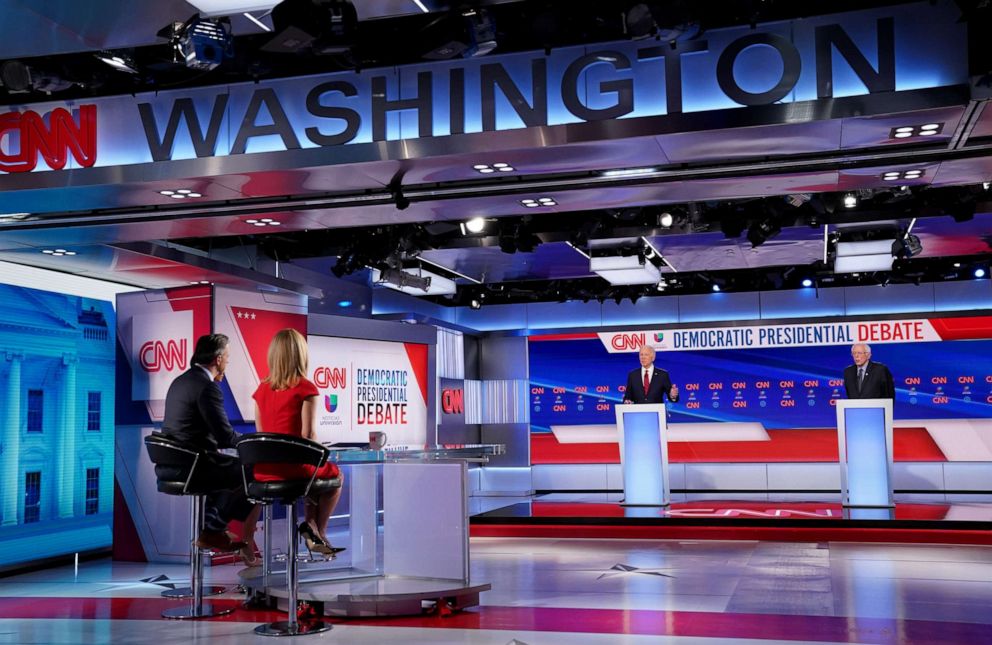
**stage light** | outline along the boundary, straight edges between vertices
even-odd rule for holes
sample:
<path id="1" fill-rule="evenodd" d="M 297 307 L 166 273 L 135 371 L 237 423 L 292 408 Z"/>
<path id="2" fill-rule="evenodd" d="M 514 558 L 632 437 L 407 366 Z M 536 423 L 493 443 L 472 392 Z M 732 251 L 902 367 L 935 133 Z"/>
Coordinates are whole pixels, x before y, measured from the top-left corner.
<path id="1" fill-rule="evenodd" d="M 133 74 L 138 74 L 137 66 L 133 59 L 123 54 L 110 52 L 100 52 L 93 55 L 99 60 L 118 71 Z"/>
<path id="2" fill-rule="evenodd" d="M 308 50 L 317 55 L 339 54 L 349 51 L 354 44 L 358 25 L 358 14 L 352 3 L 345 0 L 284 0 L 272 9 L 271 15 L 276 35 L 260 49 L 273 53 L 300 53 Z"/>
<path id="3" fill-rule="evenodd" d="M 651 284 L 657 284 L 661 278 L 660 270 L 642 256 L 631 255 L 629 256 L 616 256 L 594 257 L 590 258 L 590 270 L 614 285 Z"/>
<path id="4" fill-rule="evenodd" d="M 716 284 L 713 284 L 712 287 L 712 291 L 715 292 L 719 292 L 722 290 L 721 289 L 720 285 Z"/>
<path id="5" fill-rule="evenodd" d="M 813 286 L 813 280 L 809 278 L 806 278 L 801 281 L 802 286 L 808 288 Z"/>
<path id="6" fill-rule="evenodd" d="M 446 60 L 458 57 L 466 58 L 486 55 L 497 47 L 495 24 L 488 10 L 479 7 L 463 9 L 460 13 L 451 14 L 448 18 L 439 22 L 427 41 L 440 42 L 422 56 L 426 59 L 433 60 Z"/>
<path id="7" fill-rule="evenodd" d="M 890 138 L 899 139 L 903 139 L 916 136 L 931 136 L 941 133 L 944 123 L 928 123 L 916 126 L 914 125 L 894 127 L 890 131 Z"/>
<path id="8" fill-rule="evenodd" d="M 177 57 L 189 68 L 205 71 L 213 70 L 226 59 L 233 56 L 233 37 L 231 33 L 229 19 L 211 20 L 201 19 L 197 13 L 185 23 L 173 23 L 159 32 L 159 36 L 168 38 L 171 42 Z"/>
<path id="9" fill-rule="evenodd" d="M 472 299 L 469 305 L 471 309 L 476 310 L 481 309 L 482 305 L 481 301 L 477 299 Z"/>
<path id="10" fill-rule="evenodd" d="M 485 228 L 486 224 L 486 220 L 481 217 L 476 217 L 469 220 L 464 223 L 465 230 L 469 233 L 477 234 L 482 232 Z"/>
<path id="11" fill-rule="evenodd" d="M 857 196 L 853 193 L 847 193 L 843 199 L 843 203 L 846 208 L 851 209 L 856 207 L 858 203 Z"/>
<path id="12" fill-rule="evenodd" d="M 674 221 L 673 215 L 669 212 L 663 212 L 659 218 L 659 225 L 663 228 L 669 228 L 673 225 Z"/>
<path id="13" fill-rule="evenodd" d="M 985 277 L 986 273 L 985 269 L 981 267 L 979 267 L 974 270 L 973 274 L 975 278 L 981 278 Z"/>
<path id="14" fill-rule="evenodd" d="M 418 268 L 372 270 L 372 282 L 412 295 L 424 296 L 453 295 L 457 292 L 457 286 L 454 281 L 440 275 Z"/>
<path id="15" fill-rule="evenodd" d="M 348 300 L 341 300 L 337 302 L 337 306 L 338 306 L 342 308 L 347 308 L 352 306 L 352 301 Z"/>
<path id="16" fill-rule="evenodd" d="M 759 246 L 768 240 L 778 235 L 781 231 L 781 226 L 775 218 L 769 218 L 752 224 L 748 230 L 747 238 L 751 243 L 753 248 Z"/>
<path id="17" fill-rule="evenodd" d="M 647 167 L 645 168 L 638 168 L 624 169 L 610 170 L 602 172 L 602 176 L 612 178 L 617 178 L 638 176 L 647 175 L 656 172 L 656 168 L 652 167 Z"/>

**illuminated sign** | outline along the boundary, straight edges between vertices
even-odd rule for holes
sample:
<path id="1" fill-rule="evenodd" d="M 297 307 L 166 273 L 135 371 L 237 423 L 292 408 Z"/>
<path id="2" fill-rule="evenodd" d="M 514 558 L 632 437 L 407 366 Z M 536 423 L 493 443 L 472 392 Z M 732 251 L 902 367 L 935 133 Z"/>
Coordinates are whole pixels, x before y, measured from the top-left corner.
<path id="1" fill-rule="evenodd" d="M 200 88 L 99 99 L 101 166 L 325 147 L 642 117 L 648 117 L 906 91 L 968 83 L 967 31 L 952 3 L 919 3 L 784 22 L 710 30 L 695 40 L 672 45 L 651 41 L 623 41 L 455 61 Z M 87 116 L 81 111 L 78 129 L 82 132 Z M 48 109 L 64 109 L 65 104 L 54 104 Z M 83 154 L 80 165 L 93 162 Z M 25 148 L 30 154 L 38 148 L 32 144 Z M 26 162 L 15 155 L 14 165 Z M 27 130 L 38 131 L 38 121 Z"/>
<path id="2" fill-rule="evenodd" d="M 11 173 L 28 172 L 36 169 L 39 154 L 51 170 L 60 170 L 64 168 L 70 154 L 81 167 L 90 167 L 95 164 L 97 155 L 97 106 L 89 104 L 78 108 L 78 123 L 65 108 L 56 108 L 44 116 L 32 110 L 0 114 L 0 171 Z"/>
<path id="3" fill-rule="evenodd" d="M 446 389 L 442 391 L 441 401 L 442 411 L 446 414 L 464 414 L 464 391 L 461 389 Z"/>
<path id="4" fill-rule="evenodd" d="M 159 340 L 145 342 L 141 345 L 138 355 L 139 363 L 146 372 L 157 372 L 163 369 L 167 371 L 180 370 L 185 370 L 187 366 L 187 339 L 169 340 L 164 342 Z"/>

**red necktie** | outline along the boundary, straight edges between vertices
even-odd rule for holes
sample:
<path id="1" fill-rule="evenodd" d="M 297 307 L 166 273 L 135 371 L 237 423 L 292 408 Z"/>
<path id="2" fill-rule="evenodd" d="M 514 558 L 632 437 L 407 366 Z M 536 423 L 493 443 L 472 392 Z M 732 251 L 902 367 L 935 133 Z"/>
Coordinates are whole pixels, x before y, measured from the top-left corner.
<path id="1" fill-rule="evenodd" d="M 646 370 L 644 373 L 643 383 L 644 387 L 645 395 L 647 395 L 650 383 L 648 376 L 648 372 Z"/>

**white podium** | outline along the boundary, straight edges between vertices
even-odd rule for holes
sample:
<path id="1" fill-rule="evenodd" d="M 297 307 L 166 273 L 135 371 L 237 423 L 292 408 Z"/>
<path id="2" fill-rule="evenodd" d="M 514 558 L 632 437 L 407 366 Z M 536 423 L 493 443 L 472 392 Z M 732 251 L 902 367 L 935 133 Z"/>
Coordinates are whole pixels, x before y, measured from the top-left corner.
<path id="1" fill-rule="evenodd" d="M 670 487 L 668 471 L 667 424 L 665 404 L 621 404 L 615 406 L 616 420 L 625 498 L 624 506 L 668 506 L 670 502 Z"/>
<path id="2" fill-rule="evenodd" d="M 893 451 L 893 401 L 889 399 L 860 399 L 856 400 L 837 400 L 836 405 L 842 504 L 846 507 L 894 507 L 892 479 Z"/>

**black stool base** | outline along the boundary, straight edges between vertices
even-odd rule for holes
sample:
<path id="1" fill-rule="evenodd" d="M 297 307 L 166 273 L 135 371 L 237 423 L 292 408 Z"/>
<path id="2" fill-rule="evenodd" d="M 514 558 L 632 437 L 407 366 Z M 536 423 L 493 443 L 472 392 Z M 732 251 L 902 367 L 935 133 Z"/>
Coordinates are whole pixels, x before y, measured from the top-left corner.
<path id="1" fill-rule="evenodd" d="M 191 605 L 166 609 L 161 614 L 165 618 L 181 620 L 186 619 L 197 619 L 221 616 L 234 612 L 234 607 L 215 605 L 210 602 L 202 602 L 201 607 L 198 609 Z"/>
<path id="2" fill-rule="evenodd" d="M 161 593 L 161 597 L 176 599 L 185 599 L 194 597 L 193 590 L 188 586 L 169 590 L 165 590 Z M 208 585 L 203 587 L 202 593 L 204 597 L 208 596 L 219 595 L 227 592 L 227 587 Z"/>
<path id="3" fill-rule="evenodd" d="M 279 621 L 257 626 L 254 630 L 255 634 L 266 636 L 291 636 L 313 634 L 331 630 L 333 626 L 318 620 L 300 620 L 294 625 L 290 625 L 289 621 Z"/>

